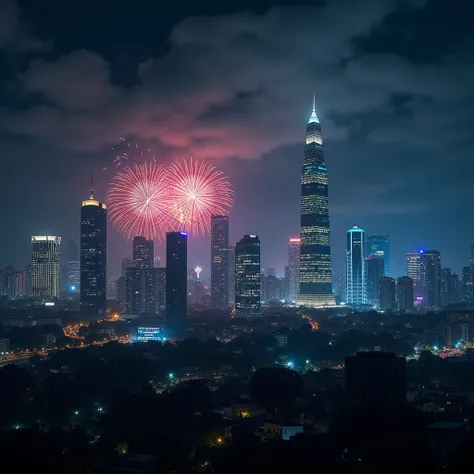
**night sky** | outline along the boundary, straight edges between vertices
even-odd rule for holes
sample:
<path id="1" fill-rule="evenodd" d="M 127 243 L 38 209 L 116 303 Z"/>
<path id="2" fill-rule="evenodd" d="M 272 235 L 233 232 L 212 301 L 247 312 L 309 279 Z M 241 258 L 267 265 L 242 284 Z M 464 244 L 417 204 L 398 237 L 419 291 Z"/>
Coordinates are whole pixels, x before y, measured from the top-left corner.
<path id="1" fill-rule="evenodd" d="M 70 240 L 79 237 L 80 201 L 88 196 L 89 176 L 94 172 L 97 198 L 103 199 L 114 172 L 112 147 L 124 136 L 154 149 L 162 162 L 189 156 L 211 160 L 224 170 L 236 189 L 236 203 L 231 212 L 231 242 L 235 242 L 245 233 L 258 233 L 262 243 L 262 267 L 276 267 L 280 273 L 287 262 L 287 240 L 299 233 L 300 168 L 302 164 L 305 130 L 314 91 L 323 132 L 329 178 L 333 265 L 335 273 L 343 272 L 346 230 L 356 223 L 369 233 L 390 233 L 394 277 L 405 273 L 404 253 L 424 247 L 440 250 L 443 264 L 457 272 L 469 262 L 469 244 L 474 235 L 474 126 L 474 2 L 457 0 L 340 0 L 302 3 L 270 1 L 156 2 L 137 0 L 130 2 L 41 0 L 0 0 L 0 135 L 2 171 L 0 179 L 0 265 L 26 266 L 30 257 L 30 234 L 51 234 Z M 131 245 L 109 226 L 109 277 L 118 276 L 121 256 L 131 255 Z M 210 240 L 202 237 L 190 240 L 189 268 L 199 263 L 209 275 Z M 158 244 L 158 255 L 164 255 L 163 244 Z"/>

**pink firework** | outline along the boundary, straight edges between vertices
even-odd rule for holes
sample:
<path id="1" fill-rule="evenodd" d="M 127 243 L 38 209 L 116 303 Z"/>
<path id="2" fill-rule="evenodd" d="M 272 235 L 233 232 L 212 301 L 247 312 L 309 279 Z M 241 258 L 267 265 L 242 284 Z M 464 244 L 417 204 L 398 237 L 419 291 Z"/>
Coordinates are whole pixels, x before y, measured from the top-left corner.
<path id="1" fill-rule="evenodd" d="M 112 224 L 124 235 L 128 238 L 139 235 L 151 239 L 157 238 L 161 239 L 165 237 L 166 232 L 176 228 L 177 222 L 170 210 L 172 203 L 170 199 L 171 195 L 165 168 L 152 162 L 146 162 L 117 172 L 109 188 L 107 196 L 107 202 L 109 209 L 109 214 Z"/>
<path id="2" fill-rule="evenodd" d="M 168 170 L 169 188 L 172 192 L 172 202 L 171 210 L 173 217 L 179 221 L 180 230 L 185 230 L 195 234 L 204 234 L 210 231 L 211 215 L 218 215 L 227 214 L 233 203 L 234 192 L 225 174 L 206 161 L 200 161 L 192 159 L 172 163 Z"/>

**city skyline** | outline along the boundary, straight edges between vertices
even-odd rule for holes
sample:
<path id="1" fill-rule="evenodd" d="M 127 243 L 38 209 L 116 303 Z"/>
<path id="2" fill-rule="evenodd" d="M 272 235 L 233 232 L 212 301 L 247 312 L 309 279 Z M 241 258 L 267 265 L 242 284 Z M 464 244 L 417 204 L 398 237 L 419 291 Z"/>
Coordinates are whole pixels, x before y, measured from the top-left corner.
<path id="1" fill-rule="evenodd" d="M 260 1 L 247 6 L 223 5 L 219 11 L 175 11 L 156 15 L 153 7 L 133 10 L 130 18 L 119 9 L 110 11 L 98 6 L 108 20 L 85 31 L 78 24 L 65 29 L 57 12 L 64 8 L 59 2 L 50 2 L 40 8 L 33 3 L 20 9 L 16 17 L 8 10 L 0 17 L 15 40 L 25 39 L 23 48 L 12 49 L 7 37 L 0 41 L 2 65 L 0 133 L 3 155 L 10 165 L 0 189 L 2 206 L 0 213 L 12 223 L 0 237 L 0 247 L 9 250 L 0 254 L 0 265 L 24 268 L 29 261 L 29 235 L 60 235 L 65 242 L 79 238 L 79 225 L 72 209 L 83 197 L 83 184 L 92 172 L 96 175 L 96 194 L 102 202 L 114 172 L 110 169 L 114 158 L 113 148 L 123 136 L 149 147 L 163 164 L 192 156 L 209 160 L 225 172 L 237 192 L 229 240 L 232 244 L 247 232 L 259 234 L 262 244 L 262 267 L 275 267 L 281 276 L 285 265 L 287 238 L 298 234 L 299 182 L 305 118 L 310 111 L 307 99 L 314 90 L 319 114 L 324 127 L 326 156 L 329 162 L 333 272 L 340 273 L 345 265 L 345 230 L 356 221 L 369 233 L 390 234 L 393 276 L 404 275 L 404 254 L 423 248 L 436 248 L 443 254 L 443 264 L 459 274 L 470 258 L 469 246 L 474 234 L 474 222 L 462 219 L 463 203 L 472 200 L 469 141 L 471 73 L 468 68 L 472 52 L 467 48 L 470 31 L 456 19 L 469 16 L 466 9 L 446 18 L 444 8 L 435 2 L 401 7 L 387 1 L 363 0 L 357 10 L 362 17 L 354 26 L 352 9 L 328 5 L 295 7 Z M 119 277 L 121 258 L 129 254 L 127 241 L 110 228 L 108 274 Z M 209 275 L 210 239 L 189 237 L 189 265 L 203 264 L 203 275 Z M 188 54 L 186 38 L 192 38 L 202 45 L 195 60 L 210 64 L 225 60 L 229 67 L 219 71 L 197 69 Z M 139 32 L 123 32 L 123 42 L 116 43 L 110 29 L 123 22 L 142 25 Z M 256 43 L 250 50 L 241 42 L 243 25 L 248 25 Z M 409 38 L 401 33 L 415 18 L 419 26 Z M 89 9 L 78 6 L 75 18 L 87 18 Z M 457 166 L 441 167 L 448 152 Z M 443 36 L 432 26 L 443 16 Z M 223 58 L 218 43 L 233 51 Z M 454 183 L 443 196 L 437 191 L 448 183 Z M 219 41 L 210 42 L 204 31 L 209 30 Z M 165 253 L 162 241 L 156 251 L 162 258 Z M 30 33 L 27 38 L 17 16 Z M 134 44 L 126 52 L 122 51 L 126 43 Z M 264 48 L 271 43 L 272 55 Z M 445 230 L 439 233 L 440 219 Z M 460 85 L 456 78 L 466 78 Z M 258 88 L 251 79 L 258 78 Z"/>

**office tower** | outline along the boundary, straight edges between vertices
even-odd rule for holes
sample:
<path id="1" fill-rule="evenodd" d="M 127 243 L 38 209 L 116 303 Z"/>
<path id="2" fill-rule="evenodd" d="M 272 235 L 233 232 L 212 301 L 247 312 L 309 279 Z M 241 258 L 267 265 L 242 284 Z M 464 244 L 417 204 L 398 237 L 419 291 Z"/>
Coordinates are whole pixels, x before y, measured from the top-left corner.
<path id="1" fill-rule="evenodd" d="M 165 311 L 166 307 L 166 268 L 161 267 L 157 269 L 157 279 L 156 302 L 156 306 L 157 312 L 161 312 Z"/>
<path id="2" fill-rule="evenodd" d="M 145 313 L 150 314 L 156 314 L 157 310 L 158 288 L 159 268 L 145 268 L 147 269 L 142 269 L 143 281 L 144 305 L 143 309 Z"/>
<path id="3" fill-rule="evenodd" d="M 418 252 L 412 252 L 406 254 L 406 262 L 407 276 L 412 278 L 413 282 L 414 290 L 414 296 L 415 300 L 419 301 L 423 299 L 422 283 L 421 278 L 421 263 L 422 251 Z"/>
<path id="4" fill-rule="evenodd" d="M 300 267 L 300 252 L 301 238 L 289 238 L 288 255 L 288 272 L 289 298 L 288 298 L 291 302 L 296 303 L 297 296 L 299 291 Z"/>
<path id="5" fill-rule="evenodd" d="M 260 316 L 261 311 L 260 252 L 260 242 L 258 236 L 254 235 L 246 235 L 235 245 L 235 309 L 240 317 L 245 317 Z"/>
<path id="6" fill-rule="evenodd" d="M 25 285 L 26 297 L 28 297 L 28 298 L 32 296 L 32 264 L 27 264 L 25 270 Z"/>
<path id="7" fill-rule="evenodd" d="M 187 233 L 183 232 L 169 232 L 166 237 L 166 320 L 171 337 L 178 338 L 184 337 L 187 327 Z"/>
<path id="8" fill-rule="evenodd" d="M 25 296 L 26 292 L 25 272 L 15 270 L 12 265 L 7 265 L 0 273 L 0 295 L 9 300 L 16 300 Z"/>
<path id="9" fill-rule="evenodd" d="M 14 281 L 15 271 L 12 265 L 8 265 L 1 271 L 0 288 L 0 295 L 6 299 L 11 300 L 15 299 L 14 296 Z"/>
<path id="10" fill-rule="evenodd" d="M 139 314 L 144 312 L 144 299 L 145 301 L 143 278 L 143 272 L 141 268 L 130 267 L 126 271 L 126 306 L 125 311 L 126 313 Z"/>
<path id="11" fill-rule="evenodd" d="M 81 214 L 81 230 L 80 253 L 81 262 L 80 277 L 80 301 L 81 311 L 90 315 L 100 315 L 105 313 L 106 309 L 106 271 L 107 257 L 106 253 L 107 245 L 106 226 L 107 228 L 107 209 L 106 204 L 95 199 L 93 188 L 93 182 L 91 182 L 91 186 L 89 199 L 82 201 Z"/>
<path id="12" fill-rule="evenodd" d="M 449 304 L 449 299 L 451 282 L 452 278 L 451 269 L 449 268 L 441 268 L 440 295 L 440 305 L 445 306 Z"/>
<path id="13" fill-rule="evenodd" d="M 127 287 L 126 280 L 127 282 L 126 275 L 119 277 L 117 281 L 117 287 L 116 300 L 121 303 L 124 303 L 126 306 L 127 296 L 127 290 L 126 292 Z"/>
<path id="14" fill-rule="evenodd" d="M 440 308 L 441 304 L 441 260 L 440 253 L 435 250 L 422 251 L 421 264 L 421 276 L 424 306 L 429 310 L 436 310 Z"/>
<path id="15" fill-rule="evenodd" d="M 365 231 L 355 224 L 352 228 L 347 231 L 347 247 L 346 292 L 346 303 L 356 305 L 367 304 L 367 281 L 366 258 L 366 236 Z"/>
<path id="16" fill-rule="evenodd" d="M 346 293 L 346 280 L 345 273 L 339 273 L 333 275 L 333 287 L 336 300 L 337 304 L 344 303 L 345 303 Z"/>
<path id="17" fill-rule="evenodd" d="M 462 272 L 462 301 L 471 304 L 474 300 L 474 283 L 473 285 L 474 268 L 470 266 L 468 267 L 463 267 Z"/>
<path id="18" fill-rule="evenodd" d="M 133 266 L 136 268 L 154 268 L 154 240 L 148 240 L 144 237 L 140 236 L 136 236 L 133 240 Z"/>
<path id="19" fill-rule="evenodd" d="M 449 287 L 448 304 L 456 304 L 462 302 L 462 283 L 459 278 L 459 277 L 456 273 L 452 273 Z"/>
<path id="20" fill-rule="evenodd" d="M 306 306 L 314 307 L 335 306 L 335 300 L 332 290 L 332 279 L 328 190 L 328 174 L 324 158 L 321 126 L 315 110 L 315 100 L 313 95 L 313 110 L 306 129 L 306 143 L 304 151 L 304 161 L 301 174 L 302 195 L 301 200 L 301 212 L 300 283 L 299 292 L 296 304 Z"/>
<path id="21" fill-rule="evenodd" d="M 379 281 L 384 275 L 385 269 L 384 260 L 381 258 L 372 257 L 368 256 L 366 260 L 367 274 L 367 295 L 368 301 L 374 304 L 378 303 L 379 295 Z"/>
<path id="22" fill-rule="evenodd" d="M 391 273 L 390 246 L 389 234 L 369 234 L 367 237 L 367 253 L 369 257 L 383 259 L 384 261 L 384 275 L 388 277 Z"/>
<path id="23" fill-rule="evenodd" d="M 380 309 L 384 311 L 396 310 L 396 299 L 395 278 L 386 276 L 380 278 L 379 283 L 379 301 Z"/>
<path id="24" fill-rule="evenodd" d="M 359 352 L 355 355 L 345 357 L 345 377 L 346 393 L 349 403 L 354 406 L 366 406 L 372 408 L 376 406 L 387 408 L 393 407 L 406 403 L 406 381 L 405 358 L 396 356 L 395 354 L 380 351 L 376 352 Z"/>
<path id="25" fill-rule="evenodd" d="M 31 266 L 32 282 L 32 296 L 40 298 L 59 298 L 60 276 L 60 249 L 61 237 L 51 236 L 31 236 L 32 250 L 32 262 Z"/>
<path id="26" fill-rule="evenodd" d="M 215 216 L 211 217 L 211 299 L 213 307 L 221 309 L 227 309 L 229 305 L 228 284 L 228 275 L 229 271 L 228 258 L 229 236 L 229 216 Z"/>
<path id="27" fill-rule="evenodd" d="M 15 271 L 14 276 L 14 280 L 13 285 L 14 289 L 13 293 L 14 299 L 18 299 L 24 297 L 26 293 L 26 281 L 25 272 L 21 271 Z"/>
<path id="28" fill-rule="evenodd" d="M 154 259 L 154 268 L 160 268 L 161 264 L 161 258 L 159 256 L 155 256 Z"/>
<path id="29" fill-rule="evenodd" d="M 108 278 L 106 289 L 106 298 L 112 300 L 116 299 L 117 293 L 117 288 L 118 280 L 113 278 L 109 279 Z"/>
<path id="30" fill-rule="evenodd" d="M 262 299 L 265 303 L 272 302 L 279 302 L 282 298 L 282 287 L 281 280 L 276 277 L 277 276 L 272 275 L 268 275 L 263 278 L 263 286 Z"/>
<path id="31" fill-rule="evenodd" d="M 68 261 L 67 266 L 67 279 L 68 293 L 77 293 L 80 288 L 80 282 L 81 268 L 80 261 Z"/>
<path id="32" fill-rule="evenodd" d="M 121 277 L 125 277 L 126 275 L 126 270 L 129 268 L 133 267 L 133 259 L 130 257 L 123 257 L 121 261 Z"/>
<path id="33" fill-rule="evenodd" d="M 228 254 L 228 287 L 229 301 L 229 305 L 233 307 L 235 304 L 235 246 L 229 246 L 227 254 Z"/>
<path id="34" fill-rule="evenodd" d="M 414 307 L 414 286 L 413 279 L 407 276 L 397 278 L 397 305 L 399 310 L 407 312 L 413 311 Z"/>

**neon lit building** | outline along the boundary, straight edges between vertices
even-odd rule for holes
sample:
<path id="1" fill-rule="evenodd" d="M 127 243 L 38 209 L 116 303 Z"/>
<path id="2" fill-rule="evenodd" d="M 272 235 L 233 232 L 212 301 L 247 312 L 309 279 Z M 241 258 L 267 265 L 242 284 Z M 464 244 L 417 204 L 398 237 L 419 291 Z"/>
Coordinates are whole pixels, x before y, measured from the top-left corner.
<path id="1" fill-rule="evenodd" d="M 324 158 L 321 126 L 315 110 L 315 100 L 313 95 L 313 110 L 306 128 L 306 143 L 304 153 L 304 161 L 301 174 L 302 195 L 301 200 L 301 221 L 300 264 L 299 278 L 300 284 L 297 300 L 298 305 L 316 307 L 335 306 L 335 299 L 332 289 L 332 278 L 329 211 L 328 194 L 328 174 Z"/>
<path id="2" fill-rule="evenodd" d="M 51 236 L 31 236 L 32 250 L 32 264 L 31 269 L 32 291 L 32 296 L 42 298 L 55 298 L 59 297 L 60 283 L 60 249 L 61 237 Z"/>
<path id="3" fill-rule="evenodd" d="M 366 235 L 365 231 L 356 225 L 347 231 L 347 262 L 346 273 L 346 304 L 359 305 L 368 304 L 367 295 L 367 279 L 366 256 Z"/>
<path id="4" fill-rule="evenodd" d="M 291 302 L 295 302 L 299 291 L 300 256 L 300 252 L 301 238 L 289 238 L 288 257 L 288 274 L 289 298 Z"/>
<path id="5" fill-rule="evenodd" d="M 81 215 L 80 266 L 80 302 L 81 310 L 88 314 L 95 315 L 104 314 L 106 310 L 106 265 L 107 261 L 106 250 L 106 238 L 107 210 L 106 204 L 95 199 L 92 184 L 89 199 L 82 201 Z"/>

